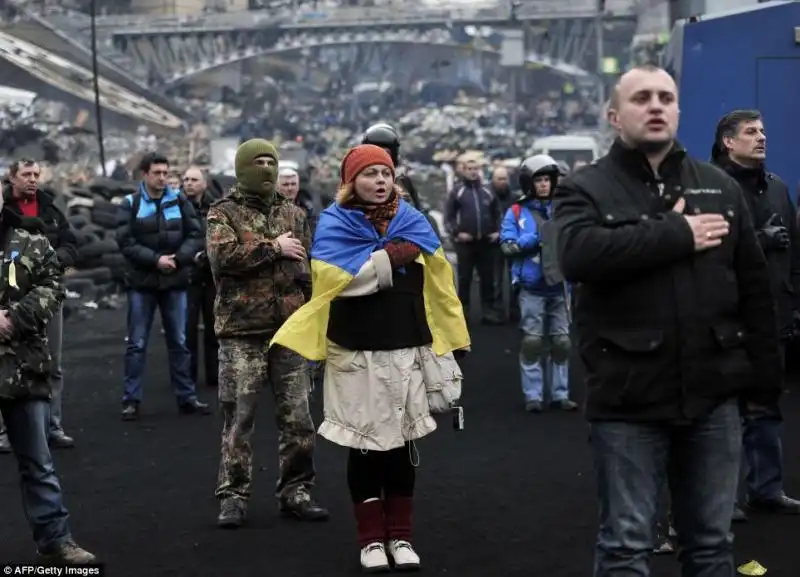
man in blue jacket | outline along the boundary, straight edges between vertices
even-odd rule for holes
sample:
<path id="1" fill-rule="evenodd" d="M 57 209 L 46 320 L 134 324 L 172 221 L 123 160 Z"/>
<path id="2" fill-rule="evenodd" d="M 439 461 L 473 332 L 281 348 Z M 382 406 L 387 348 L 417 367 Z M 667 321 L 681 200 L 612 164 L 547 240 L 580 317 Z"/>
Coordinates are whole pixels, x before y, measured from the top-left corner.
<path id="1" fill-rule="evenodd" d="M 123 420 L 136 420 L 139 415 L 139 407 L 142 397 L 142 384 L 147 346 L 156 309 L 160 310 L 168 348 L 171 380 L 179 409 L 184 414 L 210 414 L 209 406 L 199 401 L 196 394 L 196 385 L 190 374 L 190 353 L 186 343 L 187 290 L 196 255 L 203 250 L 202 226 L 192 205 L 180 192 L 165 185 L 169 174 L 169 161 L 157 152 L 144 157 L 140 166 L 143 175 L 139 191 L 126 197 L 120 205 L 118 214 L 117 241 L 127 264 L 126 279 L 129 291 L 128 338 L 124 369 L 124 389 L 122 413 Z"/>
<path id="2" fill-rule="evenodd" d="M 556 257 L 551 198 L 559 177 L 559 167 L 554 159 L 546 155 L 536 155 L 526 159 L 520 167 L 519 182 L 523 197 L 506 211 L 501 228 L 501 251 L 511 262 L 512 285 L 519 289 L 520 327 L 523 333 L 520 350 L 521 379 L 526 412 L 541 413 L 545 383 L 549 386 L 552 407 L 572 411 L 578 405 L 569 399 L 568 372 L 568 359 L 570 350 L 568 306 L 564 281 L 559 272 Z"/>

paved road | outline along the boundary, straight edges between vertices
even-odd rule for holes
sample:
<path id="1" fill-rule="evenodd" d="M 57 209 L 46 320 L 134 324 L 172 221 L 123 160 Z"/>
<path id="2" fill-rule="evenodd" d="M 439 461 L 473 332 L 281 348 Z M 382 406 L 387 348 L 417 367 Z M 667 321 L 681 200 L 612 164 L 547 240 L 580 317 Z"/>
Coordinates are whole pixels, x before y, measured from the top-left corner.
<path id="1" fill-rule="evenodd" d="M 75 450 L 56 454 L 77 540 L 103 557 L 109 577 L 228 576 L 334 577 L 358 574 L 353 522 L 345 484 L 345 452 L 322 439 L 318 445 L 318 498 L 333 511 L 328 524 L 307 525 L 278 519 L 272 493 L 276 463 L 272 400 L 265 394 L 255 439 L 257 466 L 250 527 L 237 532 L 222 532 L 215 527 L 216 505 L 213 494 L 218 455 L 218 422 L 216 417 L 179 417 L 167 386 L 165 349 L 157 332 L 151 347 L 143 420 L 125 424 L 118 419 L 123 344 L 123 312 L 100 312 L 93 321 L 72 321 L 68 326 L 66 423 L 81 445 Z M 508 327 L 477 328 L 474 333 L 474 353 L 465 363 L 466 431 L 456 434 L 447 419 L 436 434 L 420 443 L 416 540 L 427 574 L 455 577 L 589 577 L 596 513 L 586 425 L 579 414 L 528 415 L 521 411 L 515 363 L 516 330 Z M 800 519 L 760 518 L 737 530 L 737 561 L 758 559 L 774 577 L 796 577 L 800 556 L 796 538 Z M 33 547 L 20 505 L 13 457 L 0 457 L 0 502 L 4 505 L 0 530 L 0 561 L 26 561 L 33 558 Z M 788 490 L 800 494 L 800 461 L 795 457 L 800 439 L 800 396 L 797 388 L 786 397 Z M 659 559 L 654 577 L 676 576 L 675 559 Z M 319 401 L 314 412 L 319 420 Z"/>

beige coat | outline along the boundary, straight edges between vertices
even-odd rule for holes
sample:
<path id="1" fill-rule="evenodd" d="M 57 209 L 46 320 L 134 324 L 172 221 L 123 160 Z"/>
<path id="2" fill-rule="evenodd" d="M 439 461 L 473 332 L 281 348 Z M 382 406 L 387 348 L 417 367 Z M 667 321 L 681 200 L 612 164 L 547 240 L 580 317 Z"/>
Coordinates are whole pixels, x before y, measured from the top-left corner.
<path id="1" fill-rule="evenodd" d="M 437 427 L 431 412 L 445 412 L 460 398 L 462 373 L 452 353 L 440 357 L 434 354 L 430 346 L 384 351 L 351 351 L 328 341 L 324 383 L 324 420 L 319 429 L 319 434 L 330 441 L 346 447 L 365 450 L 387 451 L 402 446 L 406 442 L 420 438 L 434 431 Z M 350 298 L 369 295 L 392 286 L 392 268 L 386 251 L 376 251 L 338 298 Z"/>

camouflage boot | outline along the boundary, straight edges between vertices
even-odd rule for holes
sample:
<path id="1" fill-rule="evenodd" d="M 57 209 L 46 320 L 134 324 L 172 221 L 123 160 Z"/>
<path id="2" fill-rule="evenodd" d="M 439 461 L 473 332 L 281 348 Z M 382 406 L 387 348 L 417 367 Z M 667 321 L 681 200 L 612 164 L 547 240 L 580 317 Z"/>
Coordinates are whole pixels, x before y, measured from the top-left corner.
<path id="1" fill-rule="evenodd" d="M 221 500 L 220 507 L 220 511 L 217 522 L 219 527 L 233 529 L 241 527 L 245 522 L 247 514 L 247 503 L 242 499 L 232 497 L 228 497 Z"/>
<path id="2" fill-rule="evenodd" d="M 44 563 L 58 565 L 82 565 L 94 563 L 96 559 L 95 555 L 78 546 L 72 539 L 69 539 L 44 551 L 37 551 L 37 555 L 40 561 Z"/>

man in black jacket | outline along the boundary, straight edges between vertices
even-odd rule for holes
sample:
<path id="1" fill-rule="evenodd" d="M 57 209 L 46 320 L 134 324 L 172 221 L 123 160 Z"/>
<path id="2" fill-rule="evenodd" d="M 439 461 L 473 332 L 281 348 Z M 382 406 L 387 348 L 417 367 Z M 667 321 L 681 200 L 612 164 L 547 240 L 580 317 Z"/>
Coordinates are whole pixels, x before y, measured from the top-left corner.
<path id="1" fill-rule="evenodd" d="M 712 161 L 737 181 L 742 187 L 759 241 L 767 259 L 777 311 L 778 327 L 783 349 L 793 335 L 799 308 L 800 290 L 800 237 L 793 204 L 786 184 L 775 175 L 766 171 L 764 165 L 766 158 L 766 137 L 761 114 L 755 110 L 736 110 L 723 117 L 718 125 L 712 150 Z M 783 471 L 780 426 L 782 416 L 778 404 L 766 406 L 764 411 L 744 411 L 744 454 L 747 464 L 747 506 L 755 510 L 779 513 L 800 514 L 800 501 L 787 497 L 783 490 Z M 737 508 L 734 520 L 747 520 L 744 512 Z"/>
<path id="2" fill-rule="evenodd" d="M 196 386 L 190 375 L 190 355 L 185 338 L 187 303 L 187 290 L 197 253 L 203 250 L 202 229 L 192 204 L 178 191 L 168 187 L 169 165 L 167 158 L 157 153 L 150 153 L 142 159 L 140 167 L 143 177 L 138 191 L 125 197 L 117 211 L 117 242 L 127 263 L 126 280 L 128 287 L 128 339 L 124 369 L 124 392 L 122 402 L 122 420 L 136 420 L 139 415 L 146 350 L 156 309 L 160 310 L 168 347 L 170 375 L 179 410 L 185 414 L 211 414 L 208 405 L 199 401 L 196 394 Z"/>
<path id="3" fill-rule="evenodd" d="M 218 387 L 218 359 L 219 347 L 214 330 L 214 315 L 213 311 L 216 294 L 213 278 L 205 249 L 206 218 L 211 204 L 218 198 L 207 185 L 206 177 L 198 167 L 189 167 L 182 177 L 184 193 L 198 215 L 202 233 L 202 248 L 195 256 L 195 264 L 191 274 L 188 292 L 186 339 L 187 346 L 190 352 L 190 376 L 197 385 L 199 372 L 200 354 L 199 324 L 203 324 L 203 352 L 205 384 L 211 387 Z"/>
<path id="4" fill-rule="evenodd" d="M 447 196 L 444 209 L 444 224 L 454 244 L 457 258 L 458 293 L 465 310 L 465 316 L 469 317 L 471 295 L 473 284 L 473 275 L 476 270 L 479 278 L 482 321 L 486 324 L 498 324 L 502 322 L 495 307 L 494 272 L 494 259 L 499 239 L 499 224 L 502 218 L 499 201 L 482 181 L 481 168 L 476 159 L 466 159 L 463 168 L 463 178 Z"/>
<path id="5" fill-rule="evenodd" d="M 735 574 L 730 527 L 735 503 L 741 446 L 740 400 L 753 410 L 773 405 L 781 392 L 780 354 L 775 311 L 766 261 L 759 245 L 741 189 L 733 179 L 711 165 L 691 159 L 675 140 L 678 121 L 677 87 L 664 70 L 646 65 L 623 74 L 609 102 L 609 120 L 620 135 L 607 156 L 562 180 L 555 194 L 555 217 L 558 224 L 560 265 L 567 280 L 578 285 L 573 319 L 588 390 L 586 412 L 589 419 L 598 477 L 601 525 L 596 546 L 595 576 L 609 577 L 648 576 L 660 490 L 668 480 L 684 575 L 731 577 Z"/>
<path id="6" fill-rule="evenodd" d="M 53 194 L 40 188 L 39 183 L 41 172 L 40 167 L 36 161 L 31 159 L 22 159 L 12 164 L 9 170 L 9 182 L 2 187 L 6 207 L 19 215 L 37 218 L 44 223 L 46 235 L 51 245 L 55 249 L 63 271 L 68 271 L 74 268 L 78 258 L 77 251 L 77 240 L 74 232 L 62 211 L 56 206 Z M 58 310 L 48 324 L 48 339 L 51 357 L 51 384 L 52 394 L 50 402 L 51 408 L 49 442 L 53 448 L 69 448 L 74 446 L 74 439 L 65 433 L 62 422 L 63 380 L 62 364 L 63 304 L 60 304 Z M 0 436 L 0 451 L 4 440 Z"/>

